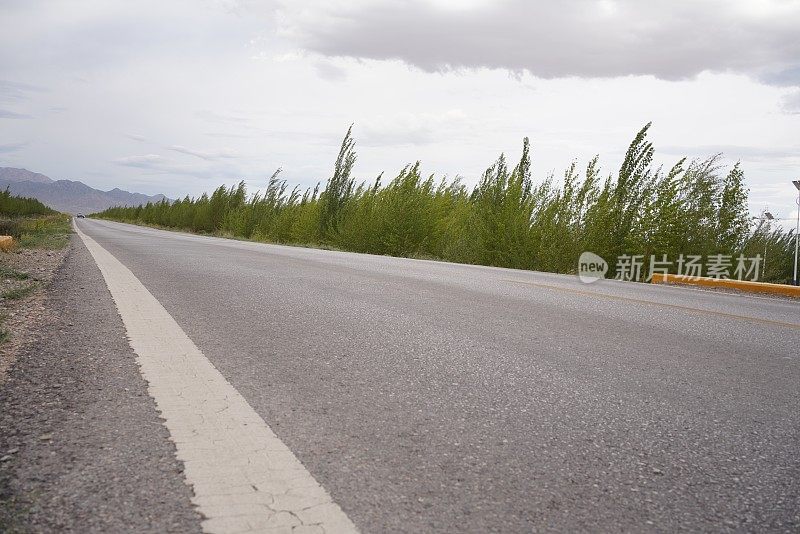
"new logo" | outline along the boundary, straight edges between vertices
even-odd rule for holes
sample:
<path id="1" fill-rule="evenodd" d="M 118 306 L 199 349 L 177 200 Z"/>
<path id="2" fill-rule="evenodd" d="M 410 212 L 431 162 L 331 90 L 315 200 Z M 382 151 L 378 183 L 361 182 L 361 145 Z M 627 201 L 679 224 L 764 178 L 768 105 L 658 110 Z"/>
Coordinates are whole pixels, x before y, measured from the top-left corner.
<path id="1" fill-rule="evenodd" d="M 604 278 L 609 269 L 608 264 L 603 258 L 591 252 L 587 251 L 580 255 L 578 263 L 578 276 L 581 282 L 589 284 Z"/>

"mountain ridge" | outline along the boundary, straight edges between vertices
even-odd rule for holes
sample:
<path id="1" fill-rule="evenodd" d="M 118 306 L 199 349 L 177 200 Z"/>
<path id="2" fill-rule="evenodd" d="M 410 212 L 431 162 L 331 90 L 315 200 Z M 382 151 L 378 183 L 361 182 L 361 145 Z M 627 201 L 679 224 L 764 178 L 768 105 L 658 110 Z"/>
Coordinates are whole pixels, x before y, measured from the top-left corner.
<path id="1" fill-rule="evenodd" d="M 93 188 L 79 181 L 65 180 L 54 180 L 42 174 L 18 168 L 8 167 L 0 167 L 0 189 L 8 188 L 11 193 L 15 195 L 35 198 L 53 209 L 67 213 L 92 213 L 116 206 L 136 206 L 150 202 L 158 202 L 168 198 L 163 195 L 148 195 L 126 191 L 116 188 L 109 191 L 104 191 Z"/>
<path id="2" fill-rule="evenodd" d="M 0 183 L 15 182 L 22 182 L 24 181 L 40 183 L 51 183 L 54 181 L 46 175 L 30 171 L 24 168 L 4 167 L 0 167 Z"/>

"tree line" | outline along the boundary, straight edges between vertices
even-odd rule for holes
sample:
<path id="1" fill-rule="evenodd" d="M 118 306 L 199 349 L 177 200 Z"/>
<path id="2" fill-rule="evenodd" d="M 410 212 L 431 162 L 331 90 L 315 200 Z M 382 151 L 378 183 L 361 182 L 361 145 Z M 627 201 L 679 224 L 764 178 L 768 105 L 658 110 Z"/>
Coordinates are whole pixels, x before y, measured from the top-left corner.
<path id="1" fill-rule="evenodd" d="M 697 160 L 680 159 L 670 169 L 653 165 L 654 147 L 647 138 L 649 123 L 634 138 L 617 173 L 603 177 L 597 156 L 581 167 L 574 161 L 558 179 L 552 175 L 535 183 L 531 175 L 531 146 L 525 137 L 519 159 L 510 163 L 503 154 L 486 170 L 472 189 L 459 178 L 452 180 L 423 175 L 420 163 L 409 164 L 385 184 L 383 174 L 369 182 L 356 182 L 352 172 L 357 158 L 350 128 L 344 138 L 325 188 L 290 189 L 276 170 L 264 191 L 249 195 L 243 182 L 231 187 L 221 186 L 210 195 L 131 207 L 114 207 L 94 216 L 102 218 L 268 242 L 337 248 L 351 251 L 563 273 L 576 272 L 578 256 L 584 251 L 595 251 L 613 266 L 620 255 L 660 256 L 699 255 L 763 256 L 766 250 L 768 261 L 760 279 L 787 284 L 791 278 L 792 234 L 769 226 L 769 220 L 753 220 L 747 209 L 748 195 L 741 166 L 724 169 L 719 155 Z"/>
<path id="2" fill-rule="evenodd" d="M 34 198 L 15 196 L 11 194 L 8 188 L 0 192 L 0 217 L 21 217 L 41 215 L 50 215 L 56 213 L 55 211 Z"/>

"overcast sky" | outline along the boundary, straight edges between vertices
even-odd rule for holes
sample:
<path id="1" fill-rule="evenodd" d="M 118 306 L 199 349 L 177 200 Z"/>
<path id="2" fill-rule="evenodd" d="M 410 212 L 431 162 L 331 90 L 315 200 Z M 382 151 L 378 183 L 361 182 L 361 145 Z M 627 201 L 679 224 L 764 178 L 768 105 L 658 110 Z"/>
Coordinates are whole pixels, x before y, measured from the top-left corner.
<path id="1" fill-rule="evenodd" d="M 392 176 L 407 163 L 421 159 L 425 173 L 464 177 L 469 184 L 502 152 L 518 158 L 523 136 L 531 137 L 536 179 L 560 173 L 575 159 L 582 165 L 597 153 L 606 172 L 613 173 L 634 133 L 650 120 L 659 162 L 670 165 L 682 156 L 702 157 L 723 151 L 727 163 L 741 161 L 750 187 L 753 212 L 769 207 L 776 216 L 791 217 L 796 211 L 791 180 L 800 176 L 800 1 L 762 0 L 565 0 L 558 2 L 527 0 L 130 1 L 98 0 L 64 1 L 0 0 L 0 165 L 24 167 L 60 179 L 80 180 L 99 189 L 121 188 L 150 194 L 195 195 L 244 178 L 252 189 L 260 187 L 278 166 L 291 183 L 309 186 L 327 179 L 342 136 L 352 122 L 358 150 L 357 178 L 371 181 L 382 171 Z"/>

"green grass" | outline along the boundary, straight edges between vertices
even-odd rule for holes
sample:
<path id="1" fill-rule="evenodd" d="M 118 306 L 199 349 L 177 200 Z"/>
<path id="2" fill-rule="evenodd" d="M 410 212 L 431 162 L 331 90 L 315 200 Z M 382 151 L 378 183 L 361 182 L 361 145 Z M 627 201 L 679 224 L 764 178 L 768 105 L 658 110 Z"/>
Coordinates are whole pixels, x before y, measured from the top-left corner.
<path id="1" fill-rule="evenodd" d="M 12 279 L 17 280 L 26 280 L 29 278 L 29 274 L 4 266 L 0 265 L 0 278 Z"/>
<path id="2" fill-rule="evenodd" d="M 2 294 L 2 298 L 6 300 L 19 300 L 24 298 L 31 294 L 36 288 L 36 284 L 32 284 L 22 287 L 16 288 L 6 291 Z"/>
<path id="3" fill-rule="evenodd" d="M 7 190 L 0 192 L 0 235 L 11 235 L 14 239 L 16 249 L 58 250 L 67 247 L 72 231 L 70 215 L 58 213 L 34 200 L 11 196 Z M 38 282 L 31 280 L 28 274 L 6 265 L 0 265 L 0 278 L 22 282 L 21 286 L 4 291 L 0 296 L 4 306 L 10 305 L 10 301 L 18 301 L 24 299 L 36 291 L 41 286 Z M 6 342 L 12 333 L 3 325 L 8 317 L 0 312 L 0 343 Z M 0 500 L 0 531 L 7 531 L 3 527 L 3 515 L 2 504 Z M 7 256 L 2 254 L 0 260 Z"/>
<path id="4" fill-rule="evenodd" d="M 8 317 L 8 315 L 4 313 L 0 313 L 0 344 L 4 343 L 10 337 L 10 333 L 4 326 L 5 321 Z"/>
<path id="5" fill-rule="evenodd" d="M 19 223 L 21 219 L 12 219 L 3 217 L 0 221 L 0 235 L 8 235 L 12 237 L 16 240 L 18 240 L 20 236 L 20 232 Z"/>
<path id="6" fill-rule="evenodd" d="M 56 250 L 64 248 L 68 244 L 72 231 L 69 216 L 64 214 L 56 214 L 47 216 L 23 219 L 18 222 L 19 228 L 19 247 L 24 248 L 30 248 Z"/>

